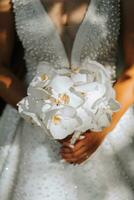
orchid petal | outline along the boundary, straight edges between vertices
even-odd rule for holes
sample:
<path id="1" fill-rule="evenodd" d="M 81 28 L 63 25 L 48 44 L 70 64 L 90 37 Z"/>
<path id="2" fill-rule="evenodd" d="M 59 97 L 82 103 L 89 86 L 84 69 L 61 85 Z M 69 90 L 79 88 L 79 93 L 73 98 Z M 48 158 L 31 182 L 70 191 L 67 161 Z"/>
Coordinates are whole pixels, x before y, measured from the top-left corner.
<path id="1" fill-rule="evenodd" d="M 115 100 L 111 98 L 110 98 L 109 102 L 108 102 L 111 110 L 114 112 L 117 112 L 121 107 L 121 105 L 119 104 L 120 103 Z"/>
<path id="2" fill-rule="evenodd" d="M 68 130 L 63 129 L 63 127 L 59 125 L 51 124 L 50 129 L 50 131 L 54 139 L 62 139 L 66 138 L 69 134 Z"/>
<path id="3" fill-rule="evenodd" d="M 99 63 L 95 61 L 92 61 L 88 59 L 85 59 L 85 61 L 83 61 L 81 69 L 82 68 L 83 69 L 84 68 L 88 70 L 90 72 L 95 72 L 95 73 L 101 70 L 103 73 L 103 75 L 106 75 L 104 76 L 109 77 L 107 72 L 104 67 L 104 66 Z"/>
<path id="4" fill-rule="evenodd" d="M 64 107 L 64 108 L 59 110 L 59 111 L 62 115 L 62 116 L 66 117 L 70 117 L 71 118 L 75 116 L 76 115 L 76 111 L 73 107 L 69 106 L 68 106 Z"/>
<path id="5" fill-rule="evenodd" d="M 28 91 L 28 95 L 31 96 L 33 97 L 31 98 L 41 99 L 45 100 L 50 98 L 51 93 L 45 90 L 46 89 L 39 88 L 29 87 L 27 93 Z"/>
<path id="6" fill-rule="evenodd" d="M 78 84 L 79 85 L 83 83 L 86 83 L 87 81 L 87 74 L 83 74 L 77 73 L 78 74 L 73 73 L 72 75 L 71 73 L 71 78 L 74 84 Z"/>
<path id="7" fill-rule="evenodd" d="M 100 92 L 102 94 L 106 93 L 105 92 L 105 86 L 101 84 L 95 82 L 93 83 L 84 84 L 82 85 L 73 87 L 77 90 L 76 91 L 87 93 L 92 93 L 90 92 L 94 93 L 98 92 L 96 93 Z"/>
<path id="8" fill-rule="evenodd" d="M 31 87 L 39 87 L 43 88 L 49 84 L 50 80 L 42 80 L 40 76 L 35 76 L 30 84 Z"/>
<path id="9" fill-rule="evenodd" d="M 73 82 L 72 81 L 69 77 L 56 75 L 50 84 L 51 87 L 58 93 L 62 93 L 66 92 L 69 88 L 73 86 Z"/>
<path id="10" fill-rule="evenodd" d="M 77 109 L 77 116 L 79 116 L 82 121 L 81 125 L 80 123 L 76 130 L 83 132 L 84 132 L 89 129 L 90 129 L 91 125 L 92 118 L 90 114 L 89 116 L 86 111 L 85 113 L 85 110 L 80 107 L 81 108 Z"/>
<path id="11" fill-rule="evenodd" d="M 71 107 L 76 108 L 78 107 L 84 103 L 83 98 L 80 97 L 80 94 L 79 96 L 72 92 L 68 92 L 70 99 L 69 106 L 73 106 Z"/>

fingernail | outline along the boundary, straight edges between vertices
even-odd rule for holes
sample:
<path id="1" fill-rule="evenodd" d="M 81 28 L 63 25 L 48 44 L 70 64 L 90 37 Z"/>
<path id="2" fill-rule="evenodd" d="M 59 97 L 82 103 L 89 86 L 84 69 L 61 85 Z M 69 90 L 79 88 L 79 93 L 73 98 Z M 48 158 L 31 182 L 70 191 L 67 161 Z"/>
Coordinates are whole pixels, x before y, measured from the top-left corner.
<path id="1" fill-rule="evenodd" d="M 66 163 L 66 160 L 65 159 L 61 159 L 60 162 L 61 163 Z"/>
<path id="2" fill-rule="evenodd" d="M 85 139 L 85 136 L 83 135 L 79 137 L 79 140 L 81 140 Z"/>
<path id="3" fill-rule="evenodd" d="M 69 147 L 73 149 L 74 149 L 74 145 L 70 144 L 69 143 Z"/>

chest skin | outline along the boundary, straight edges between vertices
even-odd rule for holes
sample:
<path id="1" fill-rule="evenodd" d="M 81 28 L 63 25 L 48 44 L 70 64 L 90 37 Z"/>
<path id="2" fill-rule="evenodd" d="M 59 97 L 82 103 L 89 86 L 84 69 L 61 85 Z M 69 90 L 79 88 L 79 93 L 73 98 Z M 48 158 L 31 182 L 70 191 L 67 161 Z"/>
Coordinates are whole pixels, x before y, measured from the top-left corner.
<path id="1" fill-rule="evenodd" d="M 56 28 L 56 29 L 60 36 L 65 48 L 67 54 L 69 60 L 71 56 L 71 52 L 74 40 L 79 27 L 84 18 L 86 12 L 89 4 L 90 2 L 90 0 L 41 0 L 41 2 L 43 5 L 49 16 L 53 22 Z"/>

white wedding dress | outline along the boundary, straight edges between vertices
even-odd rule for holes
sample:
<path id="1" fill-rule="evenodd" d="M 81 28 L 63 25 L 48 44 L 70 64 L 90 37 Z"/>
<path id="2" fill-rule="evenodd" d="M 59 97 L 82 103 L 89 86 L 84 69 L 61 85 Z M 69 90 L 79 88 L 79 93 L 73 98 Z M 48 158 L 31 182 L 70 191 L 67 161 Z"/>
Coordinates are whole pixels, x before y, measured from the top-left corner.
<path id="1" fill-rule="evenodd" d="M 81 165 L 75 166 L 62 162 L 59 154 L 60 144 L 48 138 L 44 132 L 38 127 L 34 127 L 30 124 L 26 123 L 19 115 L 16 110 L 12 108 L 8 105 L 5 109 L 0 121 L 0 200 L 134 200 L 134 113 L 133 106 L 129 108 L 113 131 L 108 135 L 103 143 L 87 162 Z M 112 78 L 115 78 L 115 67 L 117 60 L 117 43 L 119 32 L 120 18 L 119 9 L 120 5 L 118 0 L 91 0 L 83 20 L 76 35 L 72 50 L 71 63 L 70 66 L 65 51 L 64 46 L 56 29 L 52 21 L 39 0 L 12 0 L 13 2 L 17 32 L 23 44 L 25 51 L 25 58 L 27 66 L 27 74 L 25 80 L 27 84 L 31 81 L 36 71 L 37 64 L 41 61 L 49 62 L 54 68 L 80 66 L 85 58 L 89 58 L 97 61 L 101 63 L 106 67 Z"/>

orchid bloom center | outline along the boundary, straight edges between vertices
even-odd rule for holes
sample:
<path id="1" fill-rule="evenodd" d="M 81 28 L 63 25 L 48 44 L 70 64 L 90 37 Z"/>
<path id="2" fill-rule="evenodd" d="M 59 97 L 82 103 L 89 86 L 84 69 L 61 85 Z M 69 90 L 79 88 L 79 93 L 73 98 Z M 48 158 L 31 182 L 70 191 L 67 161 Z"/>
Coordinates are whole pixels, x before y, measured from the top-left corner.
<path id="1" fill-rule="evenodd" d="M 65 94 L 59 96 L 60 101 L 64 103 L 65 104 L 69 104 L 70 100 L 70 99 L 69 95 Z"/>
<path id="2" fill-rule="evenodd" d="M 84 98 L 86 95 L 86 93 L 84 92 L 80 92 L 80 93 Z"/>
<path id="3" fill-rule="evenodd" d="M 55 97 L 50 98 L 51 103 L 55 105 L 63 104 L 67 105 L 68 103 L 69 105 L 70 99 L 69 95 L 65 94 L 59 94 L 59 97 L 57 98 L 53 98 Z"/>
<path id="4" fill-rule="evenodd" d="M 72 72 L 76 74 L 80 72 L 80 68 L 78 67 L 74 67 L 72 70 Z"/>
<path id="5" fill-rule="evenodd" d="M 52 123 L 54 123 L 56 125 L 60 123 L 61 121 L 61 116 L 59 115 L 53 115 L 52 118 Z"/>
<path id="6" fill-rule="evenodd" d="M 47 81 L 48 80 L 48 76 L 46 74 L 42 74 L 40 77 L 42 81 Z"/>

